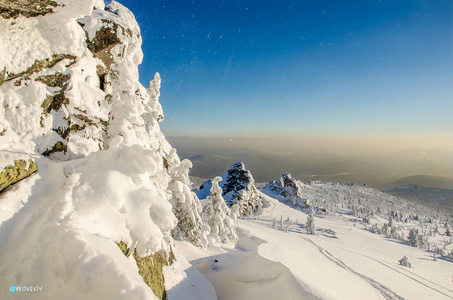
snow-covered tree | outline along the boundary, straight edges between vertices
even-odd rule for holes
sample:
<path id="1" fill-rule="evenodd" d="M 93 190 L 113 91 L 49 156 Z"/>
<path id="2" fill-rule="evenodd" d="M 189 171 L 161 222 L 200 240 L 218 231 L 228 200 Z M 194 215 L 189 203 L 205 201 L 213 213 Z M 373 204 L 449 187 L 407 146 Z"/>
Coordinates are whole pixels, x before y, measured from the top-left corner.
<path id="1" fill-rule="evenodd" d="M 277 222 L 276 218 L 274 217 L 273 221 L 273 225 L 271 226 L 275 229 L 278 229 Z"/>
<path id="2" fill-rule="evenodd" d="M 201 245 L 202 226 L 201 209 L 201 205 L 197 196 L 189 189 L 190 183 L 188 175 L 189 169 L 192 165 L 189 160 L 183 160 L 180 164 L 175 163 L 179 160 L 174 151 L 171 151 L 167 159 L 168 171 L 172 179 L 167 189 L 171 192 L 171 202 L 173 207 L 173 211 L 178 220 L 177 227 L 173 230 L 172 235 L 176 238 L 182 238 L 187 240 L 196 245 Z"/>
<path id="3" fill-rule="evenodd" d="M 418 229 L 416 228 L 411 228 L 408 237 L 409 245 L 413 247 L 418 247 L 419 245 L 419 236 Z"/>
<path id="4" fill-rule="evenodd" d="M 222 196 L 222 190 L 218 184 L 222 179 L 221 177 L 217 177 L 212 180 L 212 184 L 209 195 L 206 200 L 207 201 L 202 214 L 203 220 L 206 222 L 210 229 L 211 234 L 219 236 L 221 242 L 235 244 L 238 239 L 236 232 L 237 224 L 235 215 L 231 213 L 231 209 L 227 206 L 225 201 Z"/>
<path id="5" fill-rule="evenodd" d="M 307 221 L 305 225 L 306 230 L 308 234 L 315 234 L 315 223 L 313 213 L 313 208 L 311 208 L 310 211 L 309 215 L 307 217 Z"/>
<path id="6" fill-rule="evenodd" d="M 226 173 L 222 176 L 222 180 L 218 183 L 221 188 L 223 197 L 229 206 L 236 204 L 238 204 L 240 216 L 248 216 L 262 213 L 263 207 L 265 207 L 267 203 L 263 203 L 261 196 L 255 185 L 255 181 L 250 171 L 246 169 L 242 162 L 237 162 L 230 167 Z M 212 184 L 211 180 L 209 180 L 204 182 L 197 193 L 197 196 L 201 199 L 205 199 Z"/>

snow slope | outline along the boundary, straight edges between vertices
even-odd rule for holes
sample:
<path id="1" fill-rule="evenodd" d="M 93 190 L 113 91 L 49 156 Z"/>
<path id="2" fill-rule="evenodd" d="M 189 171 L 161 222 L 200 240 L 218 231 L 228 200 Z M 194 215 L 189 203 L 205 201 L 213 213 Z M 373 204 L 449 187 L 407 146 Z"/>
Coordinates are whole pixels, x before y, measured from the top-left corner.
<path id="1" fill-rule="evenodd" d="M 238 247 L 206 248 L 207 242 L 199 199 L 191 192 L 188 173 L 191 163 L 180 159 L 159 128 L 163 115 L 159 100 L 160 77 L 157 73 L 147 89 L 138 82 L 138 65 L 142 59 L 140 30 L 132 12 L 113 0 L 107 5 L 101 0 L 57 0 L 52 13 L 31 17 L 19 16 L 14 19 L 0 19 L 0 169 L 12 165 L 15 160 L 33 160 L 38 166 L 37 173 L 0 192 L 0 282 L 5 285 L 0 289 L 0 300 L 15 296 L 21 299 L 157 299 L 139 272 L 138 259 L 159 252 L 165 259 L 173 252 L 176 260 L 163 270 L 168 299 L 354 299 L 452 299 L 451 264 L 445 257 L 433 262 L 429 253 L 371 232 L 351 212 L 372 213 L 358 209 L 381 200 L 375 221 L 383 223 L 390 209 L 405 210 L 410 219 L 408 225 L 399 224 L 406 235 L 408 226 L 419 226 L 424 232 L 436 225 L 421 217 L 422 221 L 413 222 L 414 214 L 425 210 L 365 188 L 323 184 L 301 185 L 306 197 L 330 213 L 314 216 L 318 235 L 306 235 L 304 228 L 306 213 L 279 202 L 278 198 L 263 194 L 254 188 L 253 192 L 271 203 L 258 217 L 240 220 Z M 396 262 L 404 256 L 409 257 L 413 269 L 399 266 Z M 126 256 L 117 245 L 120 241 L 137 254 Z M 432 214 L 451 226 L 451 220 L 433 210 Z M 277 220 L 281 219 L 281 229 L 274 229 Z M 445 251 L 452 249 L 444 240 Z"/>
<path id="2" fill-rule="evenodd" d="M 271 276 L 285 278 L 285 291 L 292 296 L 278 298 L 287 299 L 453 299 L 453 294 L 451 261 L 438 259 L 434 261 L 430 253 L 369 232 L 356 219 L 344 214 L 330 216 L 314 215 L 318 235 L 310 235 L 305 232 L 304 226 L 308 213 L 292 208 L 269 196 L 263 195 L 271 204 L 260 216 L 239 221 L 241 235 L 237 250 L 225 248 L 219 253 L 206 253 L 184 248 L 183 252 L 194 265 L 211 280 L 217 291 L 219 299 L 238 299 L 234 286 L 239 285 L 244 286 L 243 295 L 255 295 L 266 289 L 266 282 Z M 406 255 L 409 259 L 413 268 L 401 267 L 397 261 Z M 284 224 L 283 228 L 274 229 L 273 220 L 282 218 Z M 258 248 L 254 253 L 249 247 L 240 247 L 244 240 Z M 286 230 L 288 217 L 294 224 Z M 250 260 L 243 262 L 244 255 L 250 255 Z M 276 298 L 263 296 L 259 299 L 274 299 Z M 273 266 L 269 261 L 277 263 L 279 267 Z M 291 271 L 291 275 L 281 270 Z M 242 280 L 242 276 L 248 276 L 246 280 Z M 335 235 L 331 234 L 331 230 L 335 231 Z M 239 273 L 237 268 L 244 271 Z"/>

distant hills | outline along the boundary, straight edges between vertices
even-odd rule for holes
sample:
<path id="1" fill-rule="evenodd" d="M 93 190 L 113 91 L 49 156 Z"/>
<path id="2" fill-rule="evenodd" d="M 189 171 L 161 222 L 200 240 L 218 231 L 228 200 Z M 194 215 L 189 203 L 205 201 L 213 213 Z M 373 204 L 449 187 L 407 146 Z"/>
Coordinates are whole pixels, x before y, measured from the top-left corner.
<path id="1" fill-rule="evenodd" d="M 386 191 L 402 187 L 406 187 L 411 185 L 427 187 L 431 188 L 442 189 L 453 190 L 453 179 L 444 177 L 427 175 L 418 175 L 414 176 L 405 177 L 389 183 L 377 186 L 378 190 Z M 398 191 L 405 190 L 406 189 L 401 189 Z"/>
<path id="2" fill-rule="evenodd" d="M 416 149 L 378 154 L 354 153 L 345 153 L 340 150 L 320 148 L 313 149 L 309 142 L 305 144 L 292 144 L 288 141 L 272 140 L 265 140 L 269 145 L 262 143 L 258 145 L 247 144 L 244 140 L 220 138 L 169 137 L 168 139 L 172 146 L 178 149 L 178 153 L 181 158 L 187 158 L 194 163 L 189 175 L 204 178 L 213 178 L 222 174 L 235 162 L 242 161 L 252 173 L 257 183 L 265 183 L 278 178 L 284 173 L 290 173 L 296 180 L 347 183 L 353 182 L 360 185 L 366 184 L 383 191 L 411 184 L 435 188 L 453 190 L 453 176 L 451 163 L 453 159 L 453 152 L 442 150 L 431 150 L 421 151 Z M 414 174 L 430 174 L 434 175 L 420 175 L 414 176 Z"/>
<path id="3" fill-rule="evenodd" d="M 291 168 L 291 161 L 271 154 L 264 154 L 257 151 L 246 149 L 238 149 L 227 153 L 220 152 L 219 154 L 209 153 L 182 157 L 187 158 L 192 162 L 193 166 L 190 172 L 191 176 L 206 178 L 213 178 L 222 175 L 235 161 L 242 161 L 246 164 L 247 168 L 251 170 L 255 177 L 257 182 L 267 182 L 271 180 L 274 180 Z"/>
<path id="4" fill-rule="evenodd" d="M 453 212 L 453 190 L 441 189 L 425 187 L 423 186 L 411 185 L 393 189 L 385 192 L 394 196 L 400 197 L 413 202 L 418 203 L 432 207 L 441 209 Z"/>

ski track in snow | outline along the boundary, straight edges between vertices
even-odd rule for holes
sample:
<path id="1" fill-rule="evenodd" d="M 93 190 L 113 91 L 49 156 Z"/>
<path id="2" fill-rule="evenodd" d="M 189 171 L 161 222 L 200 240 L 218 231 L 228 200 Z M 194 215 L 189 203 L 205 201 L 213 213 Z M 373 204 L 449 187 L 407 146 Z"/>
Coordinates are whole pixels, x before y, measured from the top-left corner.
<path id="1" fill-rule="evenodd" d="M 386 299 L 397 299 L 404 300 L 404 298 L 400 296 L 385 286 L 376 281 L 371 278 L 364 275 L 354 270 L 345 264 L 344 262 L 337 258 L 328 251 L 322 247 L 318 245 L 309 238 L 301 237 L 308 242 L 318 249 L 321 254 L 334 263 L 340 267 L 358 276 L 369 283 L 371 285 Z"/>

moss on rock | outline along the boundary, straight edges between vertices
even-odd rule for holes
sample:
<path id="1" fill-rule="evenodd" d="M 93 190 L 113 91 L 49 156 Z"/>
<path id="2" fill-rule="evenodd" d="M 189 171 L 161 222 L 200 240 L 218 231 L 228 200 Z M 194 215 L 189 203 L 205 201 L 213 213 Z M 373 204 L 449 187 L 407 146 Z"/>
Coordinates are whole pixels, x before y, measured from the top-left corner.
<path id="1" fill-rule="evenodd" d="M 68 105 L 69 103 L 69 99 L 65 97 L 65 92 L 66 91 L 62 90 L 61 91 L 52 96 L 48 95 L 40 107 L 42 107 L 45 114 L 49 113 L 52 109 L 56 111 L 58 111 L 62 106 L 63 105 Z"/>
<path id="2" fill-rule="evenodd" d="M 65 93 L 68 87 L 68 82 L 70 78 L 70 75 L 65 74 L 58 72 L 52 75 L 46 75 L 36 78 L 36 81 L 40 81 L 50 87 L 59 87 L 60 89 L 58 92 L 52 95 L 48 95 L 41 105 L 44 114 L 48 114 L 53 110 L 57 111 L 64 105 L 68 105 L 70 100 L 66 97 Z M 68 126 L 55 128 L 53 130 L 57 132 L 63 139 L 67 139 L 71 131 L 70 129 L 71 123 L 70 119 L 66 119 Z"/>
<path id="3" fill-rule="evenodd" d="M 34 79 L 43 83 L 50 87 L 61 87 L 62 89 L 66 89 L 65 87 L 67 86 L 67 82 L 70 78 L 70 75 L 61 73 L 62 72 L 58 72 L 53 75 L 49 75 L 39 76 L 38 78 Z"/>
<path id="4" fill-rule="evenodd" d="M 66 145 L 60 141 L 59 141 L 51 148 L 53 149 L 48 149 L 46 150 L 42 153 L 44 156 L 48 156 L 53 153 L 58 152 L 67 152 L 67 145 Z"/>
<path id="5" fill-rule="evenodd" d="M 118 242 L 116 243 L 120 249 L 126 257 L 129 257 L 131 253 L 130 254 L 130 250 L 124 242 Z"/>
<path id="6" fill-rule="evenodd" d="M 167 260 L 160 253 L 155 253 L 151 256 L 140 257 L 134 248 L 133 256 L 136 261 L 140 274 L 145 282 L 152 290 L 155 295 L 160 299 L 166 299 L 166 294 L 164 282 L 163 267 L 169 265 L 173 262 L 174 258 L 174 254 L 171 249 Z M 127 258 L 132 254 L 130 250 L 124 242 L 116 243 L 120 249 Z"/>
<path id="7" fill-rule="evenodd" d="M 90 51 L 98 58 L 104 63 L 106 69 L 102 68 L 98 68 L 98 75 L 106 74 L 110 68 L 114 61 L 113 56 L 110 52 L 112 48 L 121 43 L 120 39 L 118 38 L 117 33 L 119 25 L 108 20 L 101 20 L 109 25 L 104 26 L 99 29 L 91 41 L 88 37 L 88 33 L 86 33 L 87 41 L 87 46 Z M 84 24 L 79 24 L 82 26 Z"/>
<path id="8" fill-rule="evenodd" d="M 0 71 L 0 86 L 2 86 L 6 79 L 6 68 L 4 68 L 4 69 Z"/>
<path id="9" fill-rule="evenodd" d="M 6 166 L 0 174 L 0 191 L 4 190 L 7 187 L 29 176 L 37 171 L 37 165 L 32 159 L 28 159 L 28 169 L 27 166 L 27 161 L 23 160 L 14 160 L 15 166 Z"/>
<path id="10" fill-rule="evenodd" d="M 50 57 L 42 60 L 35 60 L 35 61 L 31 67 L 24 71 L 16 74 L 14 73 L 9 73 L 4 81 L 8 81 L 21 77 L 25 77 L 37 72 L 38 72 L 46 68 L 51 68 L 60 62 L 65 59 L 69 59 L 73 61 L 67 66 L 69 66 L 76 62 L 76 57 L 72 55 L 68 54 L 54 54 Z"/>
<path id="11" fill-rule="evenodd" d="M 77 124 L 73 123 L 74 124 L 71 124 L 70 128 L 70 132 L 75 132 L 80 131 L 86 128 L 86 125 L 81 126 Z"/>
<path id="12" fill-rule="evenodd" d="M 17 18 L 20 14 L 28 18 L 31 17 L 35 17 L 48 14 L 53 12 L 52 7 L 58 6 L 57 2 L 50 0 L 0 0 L 0 16 L 6 19 Z"/>

